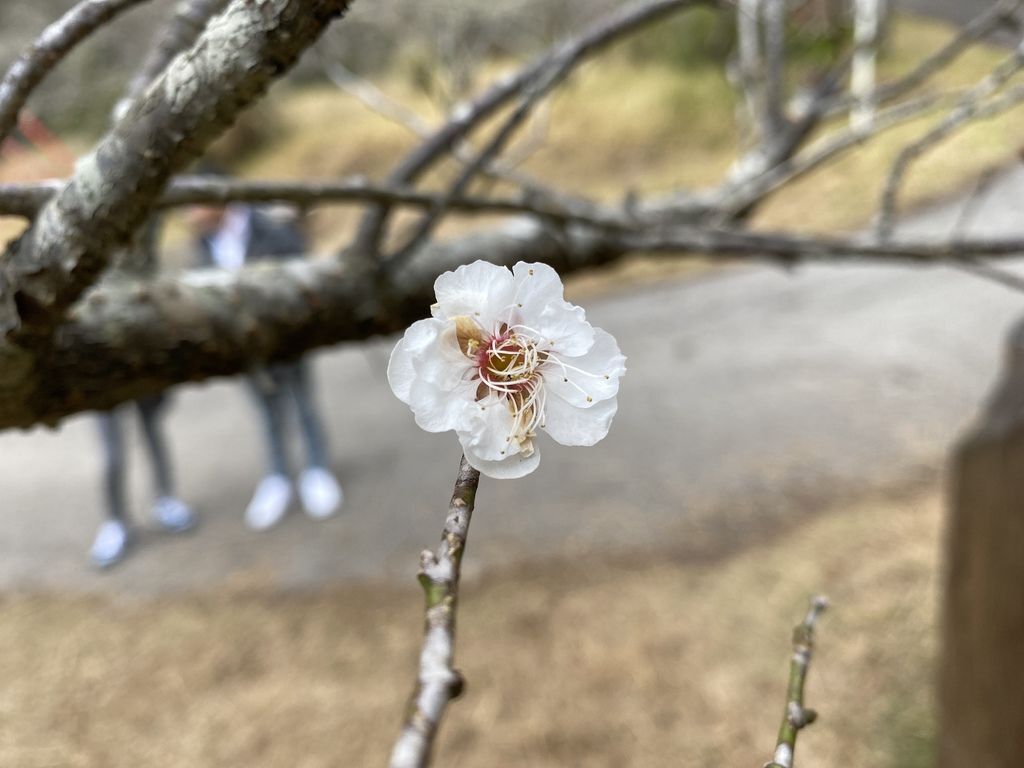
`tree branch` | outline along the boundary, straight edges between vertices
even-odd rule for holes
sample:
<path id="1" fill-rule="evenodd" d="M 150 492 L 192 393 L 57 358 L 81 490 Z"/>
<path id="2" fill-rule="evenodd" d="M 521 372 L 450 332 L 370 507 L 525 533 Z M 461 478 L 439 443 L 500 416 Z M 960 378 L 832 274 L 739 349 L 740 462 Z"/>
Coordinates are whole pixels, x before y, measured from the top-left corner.
<path id="1" fill-rule="evenodd" d="M 139 69 L 130 81 L 124 97 L 115 105 L 114 112 L 115 118 L 123 115 L 134 101 L 143 95 L 146 89 L 167 67 L 178 54 L 194 45 L 210 19 L 226 7 L 229 0 L 180 0 L 169 22 L 165 25 L 150 52 Z"/>
<path id="2" fill-rule="evenodd" d="M 793 655 L 791 659 L 789 681 L 787 691 L 787 702 L 779 732 L 777 744 L 772 761 L 765 764 L 764 768 L 793 768 L 796 742 L 799 731 L 814 722 L 817 716 L 815 711 L 804 707 L 804 690 L 806 678 L 812 656 L 815 624 L 819 616 L 828 606 L 827 598 L 817 596 L 811 599 L 811 606 L 804 620 L 793 629 Z"/>
<path id="3" fill-rule="evenodd" d="M 423 192 L 371 182 L 360 176 L 331 182 L 247 180 L 198 176 L 180 176 L 172 180 L 154 206 L 163 209 L 191 205 L 227 204 L 231 202 L 291 204 L 302 208 L 315 205 L 384 203 L 423 210 L 443 206 L 464 214 L 480 215 L 497 214 L 530 214 L 559 223 L 577 222 L 606 227 L 629 226 L 621 213 L 581 198 L 564 196 L 552 197 L 527 191 L 515 197 L 448 197 L 440 193 Z M 0 213 L 33 218 L 67 183 L 60 180 L 0 185 Z"/>
<path id="4" fill-rule="evenodd" d="M 448 703 L 461 694 L 464 684 L 462 676 L 454 667 L 456 616 L 461 564 L 475 501 L 480 474 L 462 457 L 440 544 L 436 552 L 422 551 L 419 578 L 426 597 L 424 638 L 420 656 L 416 687 L 410 700 L 404 726 L 394 746 L 390 760 L 390 768 L 421 768 L 429 764 L 433 744 Z"/>
<path id="5" fill-rule="evenodd" d="M 90 155 L 79 161 L 73 179 L 44 208 L 29 232 L 9 245 L 0 267 L 0 338 L 12 342 L 12 334 L 33 339 L 35 345 L 46 339 L 67 308 L 90 286 L 107 265 L 111 251 L 124 244 L 146 218 L 172 172 L 184 166 L 229 125 L 240 110 L 263 92 L 274 78 L 289 67 L 335 16 L 348 7 L 348 0 L 265 0 L 258 2 L 235 0 L 224 14 L 213 20 L 190 52 L 175 59 Z"/>
<path id="6" fill-rule="evenodd" d="M 388 177 L 388 182 L 393 185 L 406 186 L 415 183 L 437 162 L 455 148 L 472 130 L 521 93 L 554 65 L 563 62 L 570 68 L 625 35 L 679 10 L 701 4 L 707 4 L 716 0 L 644 0 L 605 17 L 578 36 L 562 42 L 511 76 L 503 78 L 482 94 L 467 104 L 456 107 L 450 120 L 404 158 Z M 378 252 L 389 211 L 388 206 L 377 206 L 367 211 L 361 223 L 352 250 L 373 255 Z"/>
<path id="7" fill-rule="evenodd" d="M 120 14 L 148 0 L 82 0 L 46 29 L 11 65 L 0 82 L 0 145 L 17 125 L 19 114 L 32 92 L 43 80 L 79 43 Z"/>
<path id="8" fill-rule="evenodd" d="M 805 260 L 907 262 L 926 265 L 975 263 L 980 256 L 1005 257 L 1024 254 L 1024 237 L 994 240 L 872 242 L 861 238 L 816 238 L 728 229 L 678 228 L 657 232 L 644 229 L 628 232 L 573 225 L 561 228 L 520 217 L 500 227 L 447 242 L 428 244 L 408 263 L 382 282 L 374 266 L 360 259 L 300 261 L 249 267 L 235 274 L 210 269 L 147 281 L 104 283 L 94 289 L 59 328 L 52 348 L 35 354 L 23 368 L 14 360 L 0 365 L 0 429 L 54 423 L 72 412 L 110 406 L 184 382 L 235 374 L 261 362 L 290 359 L 313 348 L 400 331 L 423 316 L 432 301 L 436 276 L 485 255 L 492 262 L 509 267 L 522 260 L 547 262 L 562 274 L 603 265 L 631 252 L 738 259 L 772 259 L 785 265 Z"/>
<path id="9" fill-rule="evenodd" d="M 892 165 L 884 187 L 880 204 L 877 234 L 884 238 L 891 235 L 896 212 L 897 198 L 904 176 L 912 163 L 930 147 L 938 143 L 972 120 L 993 115 L 1017 102 L 1016 97 L 1000 102 L 995 111 L 985 109 L 984 100 L 1003 87 L 1009 79 L 1024 66 L 1024 38 L 1021 39 L 1011 56 L 1005 59 L 988 75 L 967 91 L 949 114 L 925 134 L 903 148 Z"/>

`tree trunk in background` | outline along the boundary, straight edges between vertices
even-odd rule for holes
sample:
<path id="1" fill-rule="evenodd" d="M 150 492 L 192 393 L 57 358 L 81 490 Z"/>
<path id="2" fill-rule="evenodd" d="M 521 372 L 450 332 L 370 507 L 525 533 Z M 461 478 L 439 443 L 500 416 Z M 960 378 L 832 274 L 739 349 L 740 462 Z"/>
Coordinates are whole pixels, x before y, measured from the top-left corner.
<path id="1" fill-rule="evenodd" d="M 1024 323 L 1020 323 L 1011 337 L 1003 376 L 979 425 L 959 444 L 952 462 L 951 514 L 947 534 L 947 572 L 943 623 L 944 647 L 940 670 L 939 768 L 1018 768 L 1024 765 Z"/>

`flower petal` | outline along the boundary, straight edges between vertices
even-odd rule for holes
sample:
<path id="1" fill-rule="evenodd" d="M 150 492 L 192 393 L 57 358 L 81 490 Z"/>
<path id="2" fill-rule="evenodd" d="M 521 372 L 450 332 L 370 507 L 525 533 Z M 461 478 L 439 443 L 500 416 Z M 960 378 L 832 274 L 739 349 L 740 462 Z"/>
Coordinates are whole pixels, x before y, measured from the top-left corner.
<path id="1" fill-rule="evenodd" d="M 625 372 L 625 358 L 621 353 L 614 337 L 601 329 L 595 328 L 595 342 L 586 354 L 576 357 L 551 357 L 544 367 L 543 372 L 546 391 L 561 398 L 568 403 L 579 408 L 588 408 L 597 403 L 616 396 L 619 385 L 619 379 Z M 560 366 L 558 360 L 564 363 L 565 367 Z"/>
<path id="2" fill-rule="evenodd" d="M 585 354 L 593 344 L 594 334 L 593 327 L 586 321 L 584 309 L 563 300 L 563 283 L 556 271 L 546 264 L 519 262 L 513 268 L 517 321 L 534 334 L 543 347 L 552 347 L 558 354 L 575 356 Z"/>
<path id="3" fill-rule="evenodd" d="M 548 398 L 545 408 L 545 416 L 542 428 L 558 443 L 568 446 L 593 446 L 607 435 L 613 418 L 617 410 L 617 399 L 613 397 L 599 402 L 588 408 L 579 408 L 571 405 L 558 396 Z"/>
<path id="4" fill-rule="evenodd" d="M 475 384 L 467 381 L 460 387 L 449 390 L 445 390 L 433 383 L 422 378 L 416 378 L 411 387 L 410 392 L 409 404 L 413 411 L 417 425 L 429 432 L 442 432 L 452 430 L 474 430 L 475 422 L 479 420 L 476 414 L 478 410 L 474 402 Z"/>
<path id="5" fill-rule="evenodd" d="M 492 331 L 497 320 L 506 313 L 513 301 L 514 285 L 512 275 L 508 269 L 479 260 L 471 264 L 460 266 L 453 272 L 446 272 L 438 277 L 434 286 L 437 302 L 432 309 L 433 317 L 448 320 L 464 314 L 480 323 L 487 332 Z"/>
<path id="6" fill-rule="evenodd" d="M 433 319 L 426 319 L 417 322 L 410 326 L 394 348 L 390 357 L 387 372 L 388 381 L 394 393 L 402 402 L 409 403 L 409 392 L 416 375 L 414 359 L 421 354 L 425 348 L 436 340 L 444 326 L 443 322 Z"/>
<path id="7" fill-rule="evenodd" d="M 521 454 L 509 456 L 500 461 L 492 461 L 483 459 L 475 454 L 472 449 L 463 445 L 464 453 L 468 463 L 486 476 L 498 479 L 514 479 L 522 477 L 532 472 L 539 466 L 540 458 L 540 450 L 535 448 L 531 456 L 525 457 Z"/>
<path id="8" fill-rule="evenodd" d="M 470 379 L 472 375 L 473 363 L 459 348 L 455 327 L 452 323 L 434 320 L 442 325 L 442 330 L 433 341 L 423 346 L 420 353 L 412 359 L 416 377 L 424 379 L 447 391 L 454 389 Z"/>
<path id="9" fill-rule="evenodd" d="M 469 429 L 460 430 L 459 436 L 464 448 L 470 449 L 480 458 L 492 461 L 501 461 L 511 454 L 519 452 L 519 445 L 512 439 L 513 427 L 513 416 L 504 400 L 494 396 L 490 396 L 482 400 L 474 403 L 474 418 Z"/>

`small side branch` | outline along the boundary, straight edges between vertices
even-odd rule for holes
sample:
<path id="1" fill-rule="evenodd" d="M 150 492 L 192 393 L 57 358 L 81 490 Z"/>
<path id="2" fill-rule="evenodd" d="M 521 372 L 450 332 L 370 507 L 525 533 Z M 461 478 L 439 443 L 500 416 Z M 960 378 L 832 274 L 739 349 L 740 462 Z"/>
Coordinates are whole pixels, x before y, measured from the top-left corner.
<path id="1" fill-rule="evenodd" d="M 891 237 L 897 210 L 897 199 L 904 178 L 912 163 L 929 149 L 942 141 L 971 121 L 992 116 L 1016 104 L 1018 96 L 993 100 L 989 105 L 985 100 L 999 91 L 1024 65 L 1024 38 L 1018 44 L 1012 55 L 1005 59 L 988 75 L 971 88 L 960 100 L 949 114 L 926 133 L 903 148 L 892 165 L 886 180 L 881 198 L 877 230 L 878 237 L 885 238 Z"/>
<path id="2" fill-rule="evenodd" d="M 567 65 L 567 72 L 581 61 L 631 32 L 664 18 L 677 11 L 714 0 L 642 0 L 600 19 L 578 36 L 560 43 L 509 77 L 501 79 L 481 95 L 454 109 L 449 120 L 401 161 L 387 178 L 390 184 L 407 185 L 415 183 L 441 159 L 445 157 L 455 148 L 478 126 L 504 106 L 521 95 L 554 66 Z M 366 212 L 359 228 L 352 251 L 377 255 L 390 212 L 388 206 L 376 206 Z"/>
<path id="3" fill-rule="evenodd" d="M 15 60 L 0 82 L 0 143 L 8 137 L 17 124 L 19 114 L 32 92 L 42 81 L 79 43 L 120 14 L 147 0 L 82 0 L 44 30 L 42 34 Z"/>
<path id="4" fill-rule="evenodd" d="M 436 552 L 422 551 L 419 579 L 426 596 L 425 632 L 420 657 L 417 684 L 410 701 L 404 726 L 394 746 L 390 760 L 390 768 L 419 768 L 429 764 L 433 744 L 448 703 L 462 693 L 464 682 L 462 676 L 453 666 L 454 657 L 456 613 L 461 564 L 475 501 L 480 474 L 462 457 L 440 545 Z"/>
<path id="5" fill-rule="evenodd" d="M 817 716 L 816 711 L 804 707 L 804 687 L 812 655 L 814 630 L 817 619 L 828 606 L 827 598 L 815 595 L 811 600 L 810 608 L 803 621 L 793 629 L 793 654 L 791 660 L 786 706 L 779 733 L 773 760 L 765 764 L 764 768 L 793 768 L 796 742 L 800 730 L 814 722 Z"/>

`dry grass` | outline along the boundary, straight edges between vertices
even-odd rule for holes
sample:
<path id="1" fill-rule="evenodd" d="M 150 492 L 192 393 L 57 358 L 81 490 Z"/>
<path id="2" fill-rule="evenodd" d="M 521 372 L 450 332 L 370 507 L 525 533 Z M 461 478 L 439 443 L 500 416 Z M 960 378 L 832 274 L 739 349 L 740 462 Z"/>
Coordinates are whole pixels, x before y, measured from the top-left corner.
<path id="1" fill-rule="evenodd" d="M 770 753 L 784 692 L 789 632 L 811 590 L 826 589 L 836 605 L 823 621 L 808 697 L 823 717 L 800 741 L 802 766 L 908 766 L 927 765 L 935 618 L 939 501 L 930 496 L 913 502 L 863 504 L 818 518 L 757 547 L 718 561 L 603 562 L 552 563 L 521 574 L 495 574 L 465 585 L 458 658 L 470 684 L 445 725 L 439 766 L 759 766 Z M 413 590 L 355 587 L 314 594 L 272 595 L 238 591 L 137 602 L 61 597 L 10 596 L 3 601 L 0 631 L 0 764 L 31 768 L 46 766 L 361 766 L 382 764 L 405 701 L 420 628 L 420 598 Z"/>

